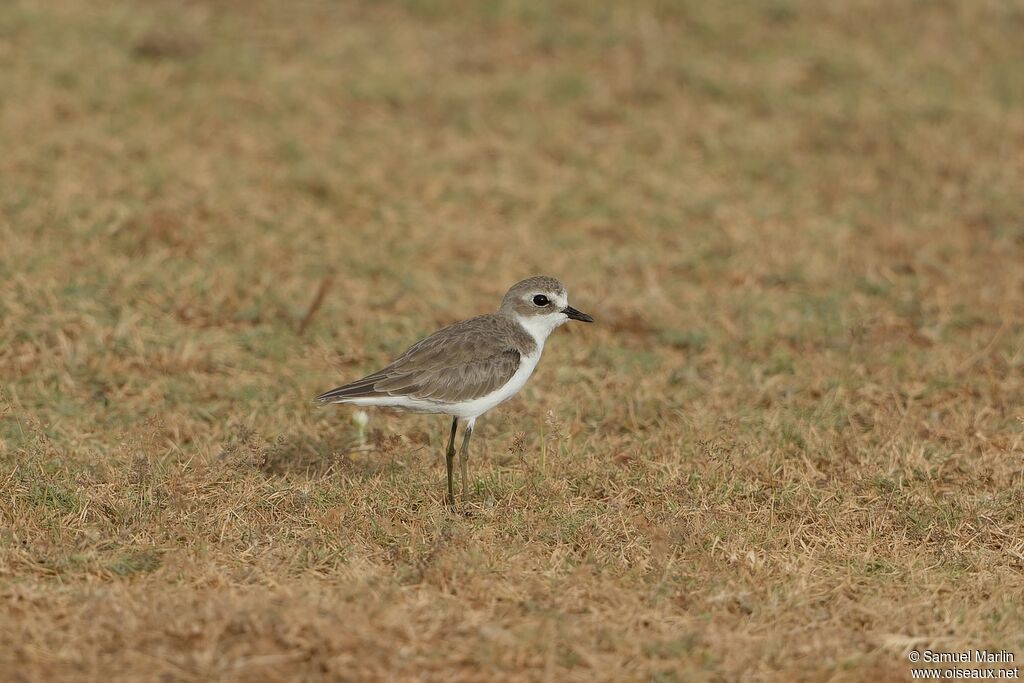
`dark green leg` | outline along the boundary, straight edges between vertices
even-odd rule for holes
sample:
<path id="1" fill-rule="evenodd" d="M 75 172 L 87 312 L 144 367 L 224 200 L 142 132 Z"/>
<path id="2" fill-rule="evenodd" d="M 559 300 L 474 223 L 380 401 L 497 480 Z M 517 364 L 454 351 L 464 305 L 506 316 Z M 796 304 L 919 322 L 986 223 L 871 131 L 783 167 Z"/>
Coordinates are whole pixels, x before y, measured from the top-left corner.
<path id="1" fill-rule="evenodd" d="M 455 454 L 455 448 L 454 444 L 458 422 L 458 418 L 453 418 L 450 436 L 446 452 L 447 477 L 448 493 L 448 504 L 454 507 L 455 503 L 453 489 L 453 462 Z"/>
<path id="2" fill-rule="evenodd" d="M 468 499 L 468 479 L 467 472 L 468 448 L 474 425 L 475 420 L 471 419 L 467 423 L 461 448 L 459 453 L 460 459 L 460 464 L 463 502 Z"/>

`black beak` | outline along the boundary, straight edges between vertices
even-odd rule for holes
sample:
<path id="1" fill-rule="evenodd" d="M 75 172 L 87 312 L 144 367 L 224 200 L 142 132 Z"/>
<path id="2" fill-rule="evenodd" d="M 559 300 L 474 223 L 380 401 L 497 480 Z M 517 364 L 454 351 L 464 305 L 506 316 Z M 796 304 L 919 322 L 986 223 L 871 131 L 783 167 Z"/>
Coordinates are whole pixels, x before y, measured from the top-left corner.
<path id="1" fill-rule="evenodd" d="M 594 321 L 591 316 L 575 309 L 568 305 L 562 312 L 570 319 L 588 323 L 592 323 Z"/>

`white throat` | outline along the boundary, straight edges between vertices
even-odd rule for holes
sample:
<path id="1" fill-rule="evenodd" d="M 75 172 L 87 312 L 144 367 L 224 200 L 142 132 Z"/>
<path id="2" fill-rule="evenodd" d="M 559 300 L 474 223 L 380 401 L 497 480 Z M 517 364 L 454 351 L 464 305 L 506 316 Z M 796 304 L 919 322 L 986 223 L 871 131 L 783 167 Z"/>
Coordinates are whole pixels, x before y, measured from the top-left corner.
<path id="1" fill-rule="evenodd" d="M 551 333 L 558 327 L 568 321 L 568 317 L 559 312 L 551 314 L 536 316 L 516 316 L 517 322 L 528 332 L 538 345 L 538 354 L 543 348 L 546 340 Z"/>

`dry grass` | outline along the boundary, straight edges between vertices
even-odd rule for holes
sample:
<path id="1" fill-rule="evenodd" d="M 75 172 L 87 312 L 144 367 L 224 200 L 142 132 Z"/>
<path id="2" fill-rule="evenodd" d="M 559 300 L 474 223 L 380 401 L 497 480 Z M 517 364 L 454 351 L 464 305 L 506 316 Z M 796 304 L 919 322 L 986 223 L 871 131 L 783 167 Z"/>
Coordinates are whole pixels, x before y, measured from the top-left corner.
<path id="1" fill-rule="evenodd" d="M 1007 648 L 1024 657 L 1024 447 L 1024 6 L 1019 2 L 582 2 L 135 2 L 54 0 L 0 3 L 0 671 L 6 680 L 325 680 L 870 680 L 907 678 L 910 646 Z M 311 395 L 375 366 L 436 325 L 493 308 L 508 284 L 538 271 L 558 276 L 599 324 L 559 330 L 524 395 L 479 422 L 472 465 L 472 515 L 444 511 L 443 418 L 373 415 L 367 448 L 358 448 L 347 410 L 313 410 Z"/>

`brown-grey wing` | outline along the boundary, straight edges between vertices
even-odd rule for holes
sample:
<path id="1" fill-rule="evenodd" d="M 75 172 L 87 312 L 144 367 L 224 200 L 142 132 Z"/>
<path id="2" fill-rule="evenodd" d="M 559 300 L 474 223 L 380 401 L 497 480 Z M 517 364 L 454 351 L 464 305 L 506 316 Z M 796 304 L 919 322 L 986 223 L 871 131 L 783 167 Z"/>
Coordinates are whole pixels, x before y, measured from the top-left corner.
<path id="1" fill-rule="evenodd" d="M 486 315 L 460 322 L 439 331 L 417 343 L 391 364 L 378 373 L 382 377 L 374 381 L 374 389 L 392 395 L 402 395 L 443 402 L 456 402 L 470 400 L 493 392 L 508 382 L 518 369 L 522 355 L 504 331 L 503 322 Z"/>
<path id="2" fill-rule="evenodd" d="M 518 369 L 522 355 L 501 327 L 504 322 L 491 316 L 480 316 L 447 327 L 416 343 L 385 368 L 359 380 L 320 395 L 316 400 L 324 403 L 352 398 L 400 395 L 446 403 L 470 400 L 493 392 L 508 382 Z"/>
<path id="3" fill-rule="evenodd" d="M 407 362 L 400 365 L 390 366 L 381 372 L 382 378 L 374 381 L 374 390 L 389 395 L 402 395 L 414 398 L 450 403 L 472 400 L 486 395 L 505 385 L 515 373 L 521 363 L 521 355 L 516 349 L 507 349 L 491 356 L 474 359 L 452 359 L 448 362 L 426 363 Z"/>

